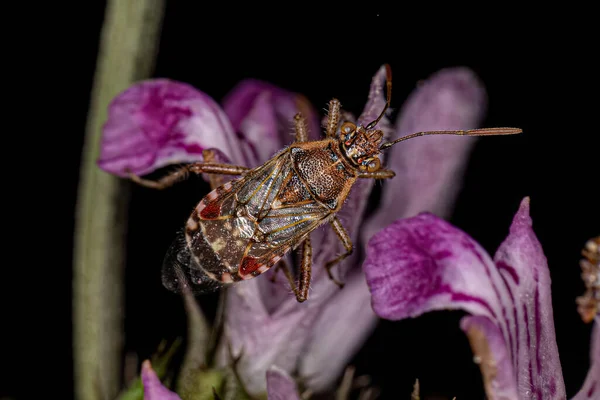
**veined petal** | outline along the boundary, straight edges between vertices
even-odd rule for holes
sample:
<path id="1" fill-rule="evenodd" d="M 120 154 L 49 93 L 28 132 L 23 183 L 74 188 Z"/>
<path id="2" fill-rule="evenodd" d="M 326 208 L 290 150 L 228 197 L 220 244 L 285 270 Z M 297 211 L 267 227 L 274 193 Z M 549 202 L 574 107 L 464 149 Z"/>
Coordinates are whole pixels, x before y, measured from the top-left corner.
<path id="1" fill-rule="evenodd" d="M 129 172 L 144 175 L 164 166 L 175 163 L 197 162 L 202 160 L 202 151 L 206 148 L 218 148 L 230 159 L 238 161 L 243 159 L 237 140 L 226 115 L 212 98 L 189 85 L 165 79 L 157 79 L 139 82 L 118 95 L 109 105 L 108 118 L 104 126 L 98 163 L 99 167 L 112 174 L 125 177 Z"/>
<path id="2" fill-rule="evenodd" d="M 409 217 L 425 211 L 444 217 L 448 215 L 458 193 L 469 152 L 475 142 L 475 138 L 438 135 L 415 138 L 396 145 L 388 150 L 386 167 L 394 171 L 397 176 L 384 182 L 381 203 L 376 214 L 371 217 L 362 230 L 362 237 L 365 242 L 374 234 L 396 219 Z M 486 107 L 486 96 L 485 89 L 472 71 L 466 68 L 450 68 L 437 72 L 417 87 L 402 107 L 396 126 L 394 138 L 422 131 L 468 129 L 477 127 L 484 115 Z"/>
<path id="3" fill-rule="evenodd" d="M 311 137 L 315 139 L 321 135 L 317 115 L 310 103 L 301 95 L 280 88 L 262 81 L 250 79 L 241 82 L 223 99 L 223 107 L 231 122 L 233 128 L 238 134 L 243 146 L 247 148 L 246 157 L 248 166 L 256 166 L 265 162 L 275 153 L 293 141 L 295 137 L 294 124 L 294 115 L 300 111 L 306 119 Z"/>
<path id="4" fill-rule="evenodd" d="M 296 387 L 296 385 L 292 378 L 283 370 L 273 365 L 267 372 L 266 375 L 268 400 L 300 400 Z"/>
<path id="5" fill-rule="evenodd" d="M 179 396 L 162 385 L 162 383 L 153 369 L 149 360 L 145 360 L 142 366 L 142 379 L 144 390 L 144 400 L 181 400 Z"/>
<path id="6" fill-rule="evenodd" d="M 374 236 L 369 243 L 368 254 L 364 266 L 375 312 L 381 317 L 394 320 L 417 316 L 425 312 L 440 309 L 462 309 L 478 317 L 485 317 L 494 324 L 494 329 L 480 320 L 464 320 L 463 325 L 464 330 L 475 329 L 485 335 L 494 361 L 501 364 L 509 355 L 513 371 L 513 385 L 520 398 L 565 399 L 565 392 L 554 332 L 550 291 L 550 279 L 545 257 L 531 226 L 529 211 L 529 199 L 525 198 L 514 218 L 508 237 L 500 247 L 493 262 L 477 243 L 463 232 L 432 214 L 424 213 L 412 218 L 397 221 Z M 486 388 L 497 388 L 500 384 L 504 393 L 512 393 L 506 385 L 507 373 L 505 369 L 501 374 L 491 380 Z M 502 393 L 488 392 L 488 397 L 495 398 Z M 500 345 L 499 334 L 503 340 L 504 348 Z"/>
<path id="7" fill-rule="evenodd" d="M 493 394 L 493 397 L 489 397 L 490 400 L 508 400 L 519 399 L 515 377 L 516 375 L 511 360 L 511 355 L 505 341 L 501 331 L 495 323 L 487 317 L 479 316 L 469 316 L 462 318 L 460 325 L 462 329 L 468 336 L 476 362 L 480 365 L 484 386 L 487 394 Z"/>
<path id="8" fill-rule="evenodd" d="M 551 293 L 551 281 L 546 259 L 540 243 L 532 229 L 532 222 L 529 212 L 529 198 L 525 198 L 513 220 L 508 236 L 496 252 L 494 259 L 514 306 L 501 316 L 509 330 L 509 346 L 517 375 L 517 385 L 520 396 L 528 396 L 540 399 L 562 399 L 566 397 L 554 326 Z"/>
<path id="9" fill-rule="evenodd" d="M 600 395 L 600 316 L 595 318 L 592 334 L 590 357 L 590 367 L 582 388 L 581 389 L 572 400 L 590 400 L 597 399 Z"/>

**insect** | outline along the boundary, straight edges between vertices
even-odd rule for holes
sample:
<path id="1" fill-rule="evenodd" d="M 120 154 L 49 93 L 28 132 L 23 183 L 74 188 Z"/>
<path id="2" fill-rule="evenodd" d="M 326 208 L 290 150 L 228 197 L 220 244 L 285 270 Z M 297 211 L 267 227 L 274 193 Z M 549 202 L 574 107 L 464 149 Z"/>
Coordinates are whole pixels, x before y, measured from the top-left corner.
<path id="1" fill-rule="evenodd" d="M 131 179 L 144 186 L 157 189 L 164 189 L 185 178 L 190 174 L 237 175 L 241 178 L 221 184 L 205 196 L 196 206 L 185 225 L 168 251 L 163 264 L 163 283 L 170 290 L 178 292 L 184 289 L 197 294 L 216 290 L 232 283 L 253 278 L 274 267 L 284 272 L 298 301 L 302 302 L 307 299 L 311 273 L 312 249 L 309 235 L 318 227 L 329 222 L 346 251 L 324 265 L 329 278 L 342 288 L 343 284 L 334 278 L 331 269 L 353 252 L 352 240 L 336 215 L 357 179 L 389 179 L 395 176 L 393 171 L 383 168 L 378 156 L 380 152 L 398 143 L 418 136 L 440 134 L 472 136 L 504 135 L 522 133 L 518 128 L 499 128 L 453 131 L 436 131 L 420 132 L 402 137 L 391 142 L 383 143 L 383 132 L 375 128 L 391 104 L 391 68 L 386 64 L 386 104 L 377 118 L 365 126 L 348 121 L 341 121 L 341 104 L 336 98 L 330 101 L 323 140 L 309 141 L 305 118 L 299 113 L 294 116 L 295 142 L 277 153 L 263 165 L 253 169 L 207 161 L 214 155 L 207 151 L 203 162 L 189 164 L 156 181 L 147 180 L 131 174 Z M 287 265 L 280 261 L 289 250 L 301 248 L 301 259 L 297 284 Z"/>
<path id="2" fill-rule="evenodd" d="M 600 236 L 588 240 L 585 247 L 582 251 L 583 258 L 580 262 L 582 272 L 581 276 L 584 282 L 586 289 L 585 295 L 579 296 L 576 300 L 578 307 L 578 311 L 583 321 L 587 323 L 591 322 L 596 316 L 600 310 Z"/>

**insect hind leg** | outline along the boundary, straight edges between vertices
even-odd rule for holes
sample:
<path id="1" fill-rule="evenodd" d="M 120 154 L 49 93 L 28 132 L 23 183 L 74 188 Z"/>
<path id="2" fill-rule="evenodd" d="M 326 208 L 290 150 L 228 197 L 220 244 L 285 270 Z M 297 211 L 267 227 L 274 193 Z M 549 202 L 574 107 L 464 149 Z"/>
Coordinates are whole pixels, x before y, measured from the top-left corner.
<path id="1" fill-rule="evenodd" d="M 337 264 L 349 256 L 353 253 L 353 247 L 351 239 L 338 218 L 334 217 L 330 223 L 334 231 L 344 246 L 346 252 L 338 256 L 334 259 L 326 263 L 325 268 L 329 278 L 337 285 L 341 288 L 344 288 L 344 283 L 334 278 L 331 269 Z"/>
<path id="2" fill-rule="evenodd" d="M 274 283 L 277 274 L 279 270 L 282 270 L 288 281 L 295 295 L 298 302 L 303 302 L 307 300 L 311 277 L 312 263 L 312 247 L 310 241 L 310 237 L 304 240 L 302 247 L 302 254 L 299 279 L 297 285 L 289 267 L 282 259 L 275 267 L 274 273 L 271 279 Z"/>
<path id="3" fill-rule="evenodd" d="M 251 168 L 221 163 L 210 162 L 210 160 L 214 160 L 215 156 L 213 150 L 206 150 L 202 153 L 205 158 L 205 162 L 201 162 L 185 165 L 158 180 L 144 179 L 133 173 L 129 173 L 129 178 L 136 183 L 142 186 L 154 189 L 161 190 L 165 189 L 175 184 L 188 178 L 190 173 L 201 174 L 205 173 L 212 175 L 242 175 Z M 211 179 L 211 187 L 213 182 Z M 208 162 L 206 159 L 208 156 Z"/>

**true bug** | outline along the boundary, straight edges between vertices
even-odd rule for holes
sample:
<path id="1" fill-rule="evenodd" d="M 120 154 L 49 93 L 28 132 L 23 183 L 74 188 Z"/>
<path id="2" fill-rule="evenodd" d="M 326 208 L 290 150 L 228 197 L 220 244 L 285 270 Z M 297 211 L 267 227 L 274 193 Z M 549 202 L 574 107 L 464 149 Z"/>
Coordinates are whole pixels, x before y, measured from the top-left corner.
<path id="1" fill-rule="evenodd" d="M 383 132 L 376 128 L 391 103 L 391 68 L 386 64 L 386 104 L 378 117 L 364 127 L 348 121 L 340 123 L 341 109 L 338 99 L 330 100 L 324 140 L 308 141 L 307 125 L 301 113 L 294 117 L 295 140 L 291 145 L 278 152 L 266 163 L 253 169 L 207 161 L 213 155 L 206 152 L 204 162 L 189 164 L 157 181 L 146 180 L 131 174 L 131 179 L 144 186 L 162 190 L 187 177 L 189 173 L 237 175 L 242 177 L 220 185 L 203 198 L 194 209 L 185 226 L 167 253 L 163 266 L 163 284 L 173 292 L 185 289 L 197 293 L 212 291 L 231 283 L 252 278 L 266 271 L 277 263 L 292 248 L 301 247 L 302 255 L 297 286 L 287 266 L 280 262 L 277 267 L 283 270 L 299 303 L 307 299 L 311 272 L 312 250 L 310 240 L 310 233 L 322 224 L 330 223 L 346 251 L 325 265 L 329 278 L 342 287 L 331 275 L 331 268 L 351 254 L 353 248 L 350 237 L 336 216 L 357 179 L 387 179 L 395 176 L 393 171 L 382 168 L 379 157 L 380 152 L 399 142 L 422 135 L 444 134 L 474 136 L 517 134 L 522 130 L 514 128 L 497 128 L 460 131 L 439 131 L 419 132 L 382 144 Z"/>

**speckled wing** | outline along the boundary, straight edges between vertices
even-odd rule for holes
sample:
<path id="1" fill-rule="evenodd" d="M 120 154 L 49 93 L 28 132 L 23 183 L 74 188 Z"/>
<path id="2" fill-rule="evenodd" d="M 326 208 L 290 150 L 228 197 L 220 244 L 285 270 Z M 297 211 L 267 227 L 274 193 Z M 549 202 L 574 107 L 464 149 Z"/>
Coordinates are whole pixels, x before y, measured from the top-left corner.
<path id="1" fill-rule="evenodd" d="M 170 290 L 178 291 L 183 287 L 190 288 L 195 294 L 215 290 L 227 284 L 252 278 L 268 270 L 291 248 L 298 244 L 313 230 L 325 221 L 332 211 L 315 200 L 295 171 L 288 151 L 283 151 L 262 166 L 248 173 L 240 179 L 229 182 L 214 190 L 202 199 L 189 218 L 184 231 L 170 250 L 163 268 L 163 281 Z"/>

